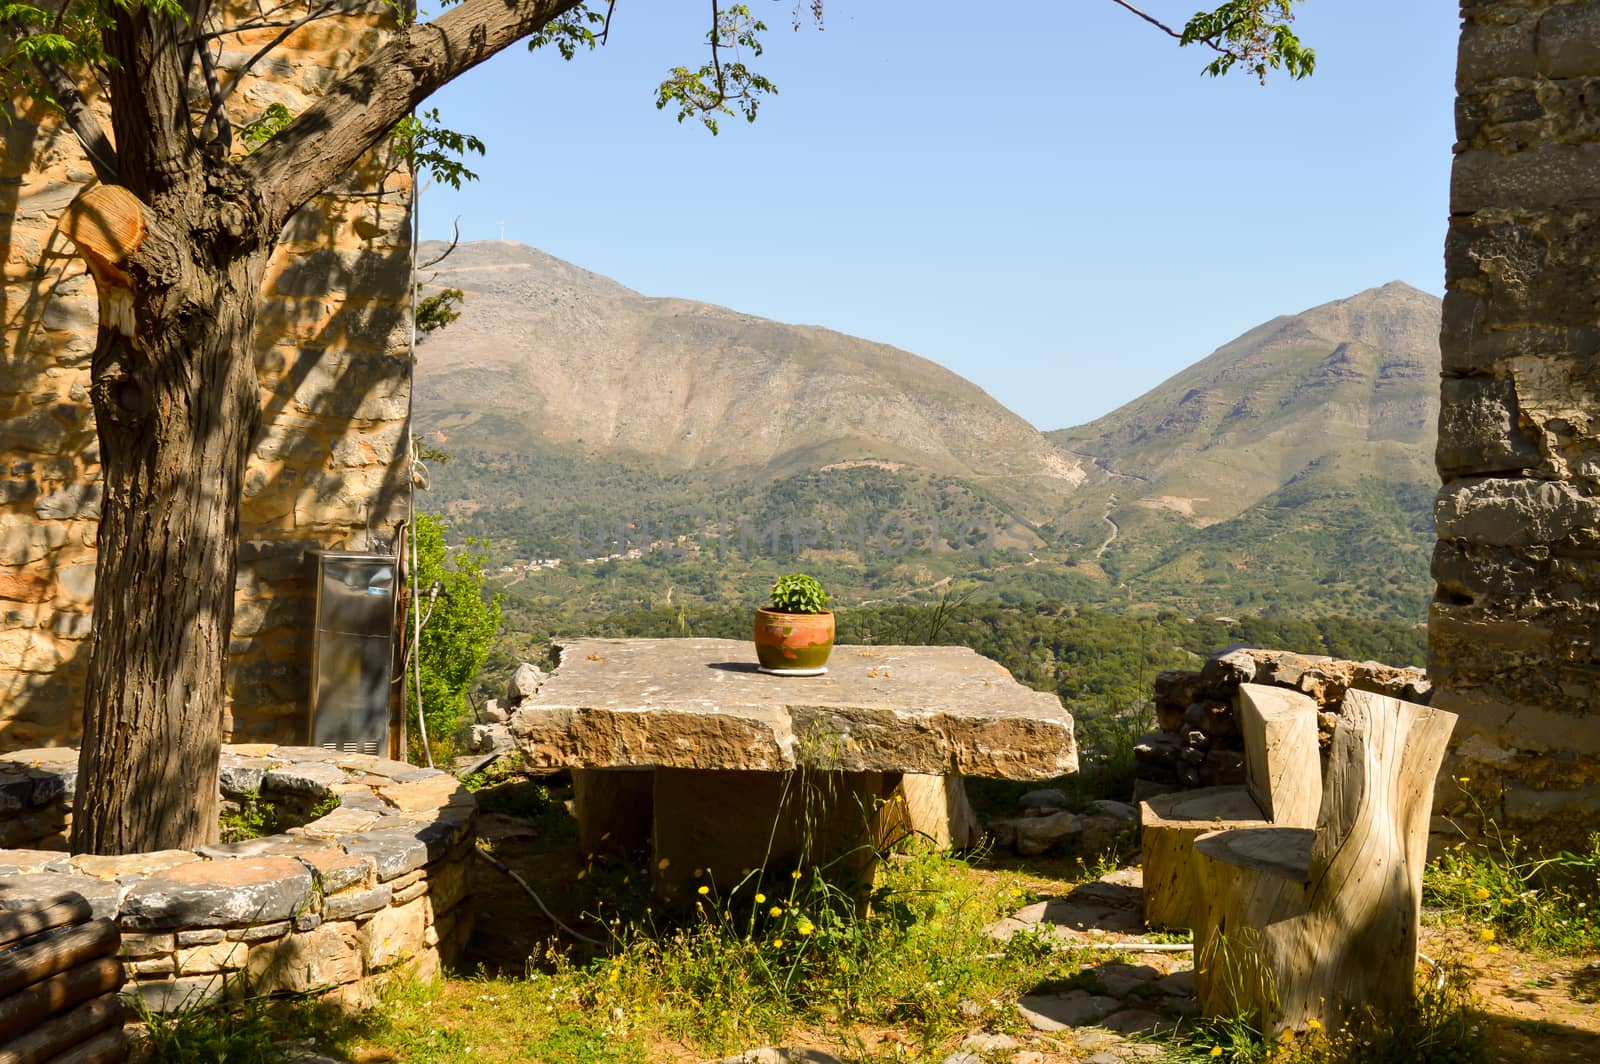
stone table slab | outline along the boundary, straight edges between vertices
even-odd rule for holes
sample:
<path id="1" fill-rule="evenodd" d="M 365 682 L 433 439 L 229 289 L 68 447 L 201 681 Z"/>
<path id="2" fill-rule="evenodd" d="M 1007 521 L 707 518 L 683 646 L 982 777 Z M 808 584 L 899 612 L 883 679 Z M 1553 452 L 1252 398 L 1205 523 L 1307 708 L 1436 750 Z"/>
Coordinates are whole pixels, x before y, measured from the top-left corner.
<path id="1" fill-rule="evenodd" d="M 1055 695 L 1026 688 L 996 663 L 964 647 L 836 646 L 824 677 L 784 677 L 758 673 L 750 642 L 712 639 L 580 639 L 559 643 L 560 664 L 540 690 L 511 716 L 510 729 L 529 764 L 546 768 L 663 768 L 768 772 L 810 767 L 847 772 L 951 774 L 1026 780 L 1055 778 L 1078 769 L 1072 718 Z"/>

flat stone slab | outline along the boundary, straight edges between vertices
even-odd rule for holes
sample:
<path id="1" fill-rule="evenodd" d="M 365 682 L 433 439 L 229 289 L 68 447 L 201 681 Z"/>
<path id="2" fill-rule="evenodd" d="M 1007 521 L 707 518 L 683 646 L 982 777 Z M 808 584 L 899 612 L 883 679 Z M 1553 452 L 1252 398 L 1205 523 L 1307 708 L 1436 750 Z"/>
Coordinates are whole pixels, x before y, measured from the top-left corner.
<path id="1" fill-rule="evenodd" d="M 196 861 L 137 882 L 129 890 L 121 906 L 121 924 L 129 928 L 208 927 L 288 919 L 312 902 L 313 877 L 306 865 L 285 856 L 227 860 Z"/>
<path id="2" fill-rule="evenodd" d="M 1022 686 L 999 664 L 962 647 L 836 646 L 823 677 L 783 677 L 758 673 L 750 642 L 708 639 L 579 639 L 560 643 L 560 665 L 536 694 L 513 714 L 509 727 L 530 766 L 542 768 L 654 767 L 781 772 L 806 765 L 834 770 L 956 774 L 1009 779 L 1049 779 L 1078 770 L 1072 718 L 1055 695 Z"/>

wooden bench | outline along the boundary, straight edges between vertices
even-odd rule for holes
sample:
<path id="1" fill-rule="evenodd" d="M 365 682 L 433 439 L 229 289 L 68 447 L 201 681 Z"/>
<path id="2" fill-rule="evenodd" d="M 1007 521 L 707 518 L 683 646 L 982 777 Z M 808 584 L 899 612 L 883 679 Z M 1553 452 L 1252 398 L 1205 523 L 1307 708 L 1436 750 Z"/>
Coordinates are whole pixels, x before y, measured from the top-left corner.
<path id="1" fill-rule="evenodd" d="M 1313 1019 L 1333 1031 L 1357 1009 L 1391 1010 L 1412 1000 L 1423 875 L 1434 784 L 1456 716 L 1375 693 L 1350 690 L 1335 730 L 1316 828 L 1257 827 L 1210 832 L 1194 841 L 1194 870 L 1202 916 L 1196 931 L 1196 985 L 1202 1011 L 1208 1015 L 1242 1015 L 1259 1009 L 1264 1032 L 1273 1039 L 1286 1029 L 1305 1029 Z"/>
<path id="2" fill-rule="evenodd" d="M 1322 771 L 1317 736 L 1317 709 L 1313 699 L 1294 690 L 1246 683 L 1239 688 L 1234 712 L 1244 741 L 1247 781 L 1245 785 L 1202 788 L 1157 796 L 1140 804 L 1144 921 L 1151 927 L 1194 928 L 1205 906 L 1194 877 L 1193 845 L 1198 836 L 1219 830 L 1281 826 L 1309 828 L 1315 824 L 1322 791 Z"/>
<path id="3" fill-rule="evenodd" d="M 0 909 L 0 1064 L 113 1064 L 127 1059 L 128 1045 L 123 1026 L 123 1006 L 118 994 L 125 977 L 119 957 L 120 933 L 111 919 L 94 919 L 88 902 L 74 894 L 46 905 L 14 910 Z"/>

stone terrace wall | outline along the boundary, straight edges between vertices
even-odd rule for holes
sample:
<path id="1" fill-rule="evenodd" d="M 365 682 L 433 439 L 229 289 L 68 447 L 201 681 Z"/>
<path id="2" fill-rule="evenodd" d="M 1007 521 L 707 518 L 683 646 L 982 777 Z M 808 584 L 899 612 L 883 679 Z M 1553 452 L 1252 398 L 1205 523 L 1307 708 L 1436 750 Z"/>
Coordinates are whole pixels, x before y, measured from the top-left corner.
<path id="1" fill-rule="evenodd" d="M 1442 336 L 1443 383 L 1437 464 L 1443 483 L 1437 502 L 1436 595 L 1430 614 L 1430 674 L 1438 688 L 1434 704 L 1461 715 L 1439 800 L 1447 812 L 1473 812 L 1474 801 L 1508 829 L 1546 845 L 1577 845 L 1600 814 L 1600 331 L 1600 4 L 1552 0 L 1464 0 L 1457 82 L 1457 143 L 1452 179 Z"/>
<path id="2" fill-rule="evenodd" d="M 315 546 L 366 549 L 373 540 L 391 540 L 406 511 L 408 476 L 402 453 L 409 394 L 409 177 L 385 150 L 370 157 L 338 188 L 291 218 L 266 279 L 255 349 L 262 387 L 263 426 L 246 479 L 237 606 L 231 651 L 229 733 L 235 736 L 303 740 L 311 587 L 302 553 Z M 0 750 L 72 741 L 79 734 L 101 492 L 98 449 L 88 388 L 97 314 L 92 281 L 56 226 L 65 207 L 93 178 L 78 143 L 42 105 L 13 101 L 11 118 L 0 125 L 0 441 Z M 276 101 L 296 112 L 380 44 L 393 22 L 389 8 L 375 1 L 368 8 L 305 26 L 255 68 L 229 102 L 235 123 L 250 122 Z M 279 30 L 265 29 L 223 38 L 222 69 L 237 69 Z"/>
<path id="3" fill-rule="evenodd" d="M 0 849 L 0 908 L 25 907 L 72 891 L 88 899 L 96 917 L 113 917 L 122 929 L 123 957 L 130 977 L 123 993 L 138 996 L 155 1011 L 173 1010 L 227 993 L 337 991 L 363 999 L 371 976 L 398 967 L 424 979 L 458 955 L 470 934 L 470 910 L 463 903 L 474 840 L 476 803 L 451 775 L 365 755 L 343 755 L 317 749 L 259 745 L 226 747 L 220 776 L 223 794 L 236 800 L 254 792 L 310 803 L 334 793 L 343 803 L 328 815 L 282 834 L 231 844 L 116 857 L 64 854 L 64 836 L 38 834 L 30 841 L 51 849 Z M 20 796 L 55 795 L 58 807 L 71 801 L 76 764 L 60 747 L 0 755 L 0 810 Z"/>

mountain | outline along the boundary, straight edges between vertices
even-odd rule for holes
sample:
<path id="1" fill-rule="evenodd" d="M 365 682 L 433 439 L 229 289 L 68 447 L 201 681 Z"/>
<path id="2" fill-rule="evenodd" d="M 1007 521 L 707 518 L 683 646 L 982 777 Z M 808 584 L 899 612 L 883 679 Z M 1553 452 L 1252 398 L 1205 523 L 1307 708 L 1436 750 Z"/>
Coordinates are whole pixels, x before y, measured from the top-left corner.
<path id="1" fill-rule="evenodd" d="M 458 287 L 465 295 L 460 318 L 419 345 L 415 398 L 417 430 L 449 460 L 430 460 L 429 508 L 444 511 L 456 533 L 486 537 L 512 597 L 525 596 L 532 615 L 748 600 L 777 573 L 802 567 L 822 577 L 844 603 L 924 597 L 976 582 L 980 597 L 1200 613 L 1281 613 L 1421 620 L 1427 599 L 1437 411 L 1439 299 L 1397 282 L 1261 324 L 1122 408 L 1086 425 L 1041 434 L 965 379 L 913 354 L 817 327 L 782 324 L 702 303 L 648 296 L 518 243 L 463 244 L 427 274 L 425 290 Z M 563 558 L 562 567 L 532 566 L 536 558 Z"/>
<path id="2" fill-rule="evenodd" d="M 1083 563 L 1105 569 L 1142 599 L 1254 609 L 1314 600 L 1348 611 L 1419 616 L 1431 588 L 1428 578 L 1438 401 L 1440 300 L 1398 281 L 1255 327 L 1141 397 L 1093 422 L 1047 434 L 1085 462 L 1090 475 L 1054 524 L 1061 543 L 1076 549 Z"/>
<path id="3" fill-rule="evenodd" d="M 647 296 L 519 243 L 481 242 L 462 244 L 426 275 L 432 290 L 453 286 L 466 294 L 459 319 L 420 344 L 415 394 L 420 428 L 448 452 L 543 457 L 545 466 L 575 472 L 596 465 L 628 469 L 640 481 L 654 477 L 721 484 L 776 479 L 868 462 L 878 470 L 961 480 L 1029 520 L 1047 519 L 1085 477 L 1078 462 L 1055 449 L 1038 431 L 964 378 L 913 354 L 818 327 L 782 324 L 703 303 Z M 443 246 L 424 244 L 424 261 Z"/>

